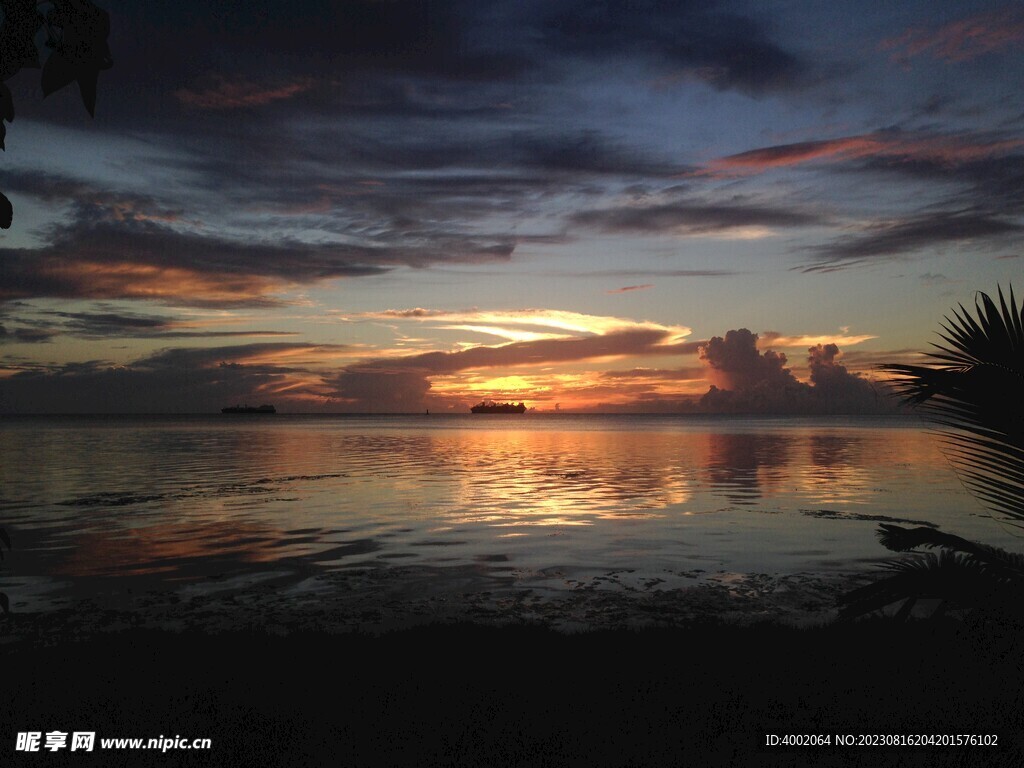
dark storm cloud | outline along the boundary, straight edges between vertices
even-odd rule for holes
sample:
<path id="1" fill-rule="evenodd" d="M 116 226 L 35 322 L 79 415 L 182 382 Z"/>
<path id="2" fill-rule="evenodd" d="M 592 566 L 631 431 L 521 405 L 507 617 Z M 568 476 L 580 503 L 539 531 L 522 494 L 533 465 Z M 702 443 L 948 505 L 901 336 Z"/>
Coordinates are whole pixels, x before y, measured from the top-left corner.
<path id="1" fill-rule="evenodd" d="M 580 211 L 569 217 L 575 223 L 613 233 L 672 233 L 701 234 L 721 232 L 746 227 L 796 227 L 809 226 L 822 223 L 823 219 L 817 214 L 787 209 L 737 203 L 733 204 L 719 204 L 695 202 L 682 202 L 644 206 L 630 206 Z"/>
<path id="2" fill-rule="evenodd" d="M 627 3 L 616 0 L 575 0 L 553 5 L 545 24 L 546 39 L 552 50 L 605 59 L 611 55 L 649 61 L 669 72 L 685 73 L 699 78 L 718 88 L 757 93 L 795 87 L 801 83 L 807 72 L 807 66 L 798 57 L 772 42 L 764 26 L 755 20 L 725 10 L 722 3 L 697 0 L 641 0 Z"/>
<path id="3" fill-rule="evenodd" d="M 939 212 L 877 224 L 867 229 L 863 234 L 841 237 L 831 243 L 811 248 L 816 260 L 801 269 L 806 272 L 826 272 L 842 269 L 872 260 L 897 257 L 928 247 L 956 243 L 997 241 L 1024 231 L 1021 225 L 988 215 L 958 212 Z"/>
<path id="4" fill-rule="evenodd" d="M 786 355 L 769 349 L 761 353 L 757 348 L 758 336 L 747 329 L 729 330 L 725 337 L 714 337 L 700 348 L 699 356 L 708 367 L 708 375 L 715 383 L 699 401 L 701 409 L 714 413 L 874 413 L 891 411 L 894 406 L 874 384 L 848 371 L 838 360 L 839 350 L 835 344 L 817 345 L 808 349 L 808 363 L 811 374 L 810 384 L 799 381 L 786 366 Z"/>

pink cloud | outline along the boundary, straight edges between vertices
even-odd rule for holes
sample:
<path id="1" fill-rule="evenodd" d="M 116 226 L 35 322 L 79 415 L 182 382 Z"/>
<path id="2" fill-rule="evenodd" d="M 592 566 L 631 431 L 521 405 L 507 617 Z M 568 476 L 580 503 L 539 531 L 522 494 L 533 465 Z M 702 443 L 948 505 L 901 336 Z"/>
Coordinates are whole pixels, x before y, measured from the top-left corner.
<path id="1" fill-rule="evenodd" d="M 201 109 L 229 109 L 259 106 L 276 101 L 288 99 L 313 87 L 313 81 L 307 78 L 274 86 L 261 85 L 242 79 L 234 80 L 218 75 L 213 78 L 214 84 L 202 90 L 179 89 L 174 95 L 185 105 Z"/>
<path id="2" fill-rule="evenodd" d="M 1007 48 L 1024 39 L 1024 13 L 1015 8 L 1006 8 L 1001 10 L 963 18 L 935 28 L 911 28 L 898 37 L 884 39 L 878 47 L 884 51 L 892 51 L 891 57 L 893 61 L 904 63 L 914 56 L 925 55 L 951 62 L 965 62 Z"/>
<path id="3" fill-rule="evenodd" d="M 824 140 L 803 142 L 767 147 L 724 157 L 711 163 L 708 171 L 713 174 L 758 173 L 773 168 L 793 166 L 818 160 L 844 160 L 868 157 L 880 157 L 909 161 L 929 161 L 951 166 L 1001 154 L 1024 145 L 1024 140 L 973 141 L 967 137 L 879 131 L 874 133 Z"/>

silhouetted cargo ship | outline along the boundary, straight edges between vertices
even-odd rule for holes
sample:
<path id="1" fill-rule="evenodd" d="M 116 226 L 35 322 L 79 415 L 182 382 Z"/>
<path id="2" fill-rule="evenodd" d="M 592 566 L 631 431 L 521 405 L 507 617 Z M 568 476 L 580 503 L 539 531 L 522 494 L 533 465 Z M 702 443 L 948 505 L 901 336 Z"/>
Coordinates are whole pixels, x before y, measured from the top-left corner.
<path id="1" fill-rule="evenodd" d="M 256 406 L 240 405 L 225 407 L 220 410 L 224 414 L 273 414 L 277 412 L 273 405 L 266 404 L 264 405 Z"/>
<path id="2" fill-rule="evenodd" d="M 470 408 L 472 413 L 524 413 L 527 407 L 521 402 L 515 405 L 511 403 L 505 403 L 499 404 L 492 401 L 484 401 Z"/>

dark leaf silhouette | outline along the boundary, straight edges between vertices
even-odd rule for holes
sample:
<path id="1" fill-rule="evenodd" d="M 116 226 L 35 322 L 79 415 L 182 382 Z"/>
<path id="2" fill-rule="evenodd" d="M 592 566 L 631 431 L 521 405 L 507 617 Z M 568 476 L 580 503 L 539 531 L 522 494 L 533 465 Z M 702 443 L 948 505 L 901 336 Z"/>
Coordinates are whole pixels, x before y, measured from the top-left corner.
<path id="1" fill-rule="evenodd" d="M 926 418 L 943 428 L 940 432 L 947 454 L 968 488 L 988 507 L 1015 520 L 1024 520 L 1024 397 L 1024 312 L 1018 309 L 1011 287 L 1008 303 L 1000 288 L 998 306 L 986 293 L 980 293 L 975 303 L 976 319 L 961 305 L 952 319 L 947 317 L 941 336 L 947 345 L 933 345 L 938 350 L 927 355 L 937 362 L 932 366 L 886 365 L 881 368 L 900 377 L 894 386 L 906 402 L 916 406 Z"/>
<path id="2" fill-rule="evenodd" d="M 54 51 L 48 58 L 43 67 L 41 83 L 44 96 L 47 96 L 61 89 L 77 79 L 77 68 L 58 51 Z"/>
<path id="3" fill-rule="evenodd" d="M 0 228 L 5 229 L 9 229 L 12 223 L 13 215 L 13 207 L 9 199 L 2 193 L 0 193 Z"/>
<path id="4" fill-rule="evenodd" d="M 13 121 L 15 116 L 14 110 L 13 97 L 9 87 L 4 83 L 0 82 L 0 118 L 9 122 Z"/>
<path id="5" fill-rule="evenodd" d="M 42 26 L 46 28 L 45 46 L 52 50 L 42 70 L 41 85 L 44 97 L 74 82 L 78 84 L 83 103 L 90 116 L 94 116 L 99 72 L 112 66 L 112 57 L 108 42 L 110 27 L 109 14 L 89 0 L 51 0 L 38 4 L 52 6 L 44 15 L 38 11 L 36 0 L 0 0 L 3 18 L 0 22 L 0 81 L 5 81 L 23 68 L 40 68 L 35 37 Z M 12 93 L 5 83 L 0 83 L 0 149 L 5 150 L 6 127 L 1 120 L 11 122 L 15 118 Z M 0 193 L 0 229 L 10 229 L 13 217 L 13 208 L 9 199 Z"/>
<path id="6" fill-rule="evenodd" d="M 905 560 L 890 561 L 884 564 L 887 569 L 897 571 L 896 575 L 847 593 L 840 598 L 841 616 L 848 617 L 864 614 L 900 600 L 915 600 L 926 597 L 964 604 L 977 604 L 982 598 L 991 604 L 997 597 L 1010 599 L 1024 583 L 1024 555 L 977 543 L 927 527 L 905 528 L 890 524 L 881 524 L 878 531 L 880 542 L 889 549 L 902 552 L 920 548 L 939 549 L 939 553 L 918 554 Z"/>
<path id="7" fill-rule="evenodd" d="M 4 12 L 4 21 L 0 29 L 0 79 L 7 80 L 23 68 L 36 68 L 40 67 L 38 53 L 34 39 L 36 33 L 43 24 L 43 18 L 36 9 L 35 0 L 4 0 L 0 5 Z"/>
<path id="8" fill-rule="evenodd" d="M 948 603 L 977 602 L 980 594 L 993 598 L 1002 586 L 997 580 L 990 578 L 980 563 L 965 554 L 944 549 L 937 553 L 927 553 L 885 563 L 884 568 L 894 571 L 893 575 L 846 593 L 839 598 L 840 618 L 849 619 L 881 610 L 890 605 L 903 602 L 895 618 L 900 621 L 908 618 L 918 601 L 924 599 L 936 599 L 940 601 L 938 612 L 943 612 Z"/>
<path id="9" fill-rule="evenodd" d="M 2 609 L 5 614 L 10 612 L 9 607 L 9 601 L 7 595 L 3 593 L 0 593 L 0 609 Z"/>
<path id="10" fill-rule="evenodd" d="M 74 81 L 78 82 L 83 103 L 90 116 L 94 116 L 99 71 L 112 67 L 112 58 L 107 39 L 109 35 L 109 15 L 88 0 L 55 0 L 54 7 L 45 17 L 50 37 L 47 43 L 54 49 L 44 66 L 42 80 L 43 94 L 47 96 Z"/>
<path id="11" fill-rule="evenodd" d="M 975 302 L 975 317 L 962 306 L 942 325 L 944 345 L 933 345 L 936 350 L 927 354 L 935 362 L 928 366 L 891 364 L 881 368 L 898 376 L 894 389 L 904 402 L 917 408 L 930 421 L 937 425 L 948 457 L 968 489 L 989 508 L 1015 521 L 1024 520 L 1024 371 L 1024 312 L 1019 310 L 1011 287 L 1008 300 L 998 289 L 998 304 L 987 294 L 979 292 Z M 940 599 L 937 615 L 949 604 L 1008 617 L 1018 610 L 1019 594 L 1024 585 L 1024 556 L 924 527 L 909 529 L 883 523 L 878 532 L 882 545 L 900 553 L 924 548 L 937 550 L 885 564 L 896 574 L 840 596 L 840 618 L 855 618 L 903 601 L 896 618 L 907 618 L 920 598 Z"/>

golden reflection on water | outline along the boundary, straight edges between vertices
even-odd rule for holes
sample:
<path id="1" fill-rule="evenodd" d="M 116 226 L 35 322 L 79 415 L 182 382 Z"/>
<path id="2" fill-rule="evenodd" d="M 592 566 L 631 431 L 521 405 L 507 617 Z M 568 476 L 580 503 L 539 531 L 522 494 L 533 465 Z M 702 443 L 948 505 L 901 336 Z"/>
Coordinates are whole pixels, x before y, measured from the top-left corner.
<path id="1" fill-rule="evenodd" d="M 972 500 L 964 494 L 933 439 L 920 428 L 865 423 L 578 419 L 495 421 L 431 419 L 279 419 L 258 424 L 200 420 L 110 423 L 42 421 L 25 426 L 0 424 L 0 493 L 19 547 L 19 568 L 52 576 L 85 577 L 165 574 L 168 578 L 196 578 L 238 568 L 313 561 L 333 567 L 386 562 L 380 558 L 411 558 L 414 562 L 472 561 L 479 556 L 584 565 L 594 559 L 641 560 L 656 555 L 668 562 L 717 555 L 713 548 L 743 552 L 776 550 L 773 561 L 809 549 L 822 549 L 822 513 L 876 515 L 929 520 L 970 536 Z M 871 521 L 856 530 L 868 555 L 878 556 Z M 839 523 L 831 522 L 831 541 L 840 541 Z"/>
<path id="2" fill-rule="evenodd" d="M 485 523 L 496 527 L 529 526 L 590 526 L 599 520 L 632 517 L 649 518 L 659 516 L 665 507 L 685 504 L 692 495 L 686 465 L 678 458 L 678 442 L 667 435 L 638 435 L 630 432 L 510 431 L 477 431 L 459 436 L 460 448 L 469 461 L 456 475 L 455 508 L 445 516 L 454 524 Z"/>

